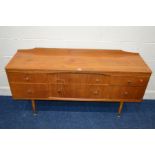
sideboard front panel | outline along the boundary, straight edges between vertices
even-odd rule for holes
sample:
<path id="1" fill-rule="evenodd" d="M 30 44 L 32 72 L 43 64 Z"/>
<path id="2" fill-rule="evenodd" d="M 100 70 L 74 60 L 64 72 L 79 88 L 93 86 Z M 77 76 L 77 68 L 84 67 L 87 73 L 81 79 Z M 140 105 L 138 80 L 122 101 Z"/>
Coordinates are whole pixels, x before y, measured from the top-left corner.
<path id="1" fill-rule="evenodd" d="M 110 99 L 115 100 L 134 100 L 132 99 L 138 100 L 142 100 L 149 78 L 148 76 L 116 76 L 112 74 L 108 74 L 106 73 L 102 74 L 90 73 L 42 73 L 36 72 L 38 73 L 32 72 L 33 73 L 27 72 L 8 72 L 8 77 L 11 88 L 12 93 L 14 98 L 21 99 L 30 98 L 30 99 L 34 98 L 39 99 L 47 99 L 53 97 L 59 98 L 94 99 L 102 99 L 106 100 Z"/>

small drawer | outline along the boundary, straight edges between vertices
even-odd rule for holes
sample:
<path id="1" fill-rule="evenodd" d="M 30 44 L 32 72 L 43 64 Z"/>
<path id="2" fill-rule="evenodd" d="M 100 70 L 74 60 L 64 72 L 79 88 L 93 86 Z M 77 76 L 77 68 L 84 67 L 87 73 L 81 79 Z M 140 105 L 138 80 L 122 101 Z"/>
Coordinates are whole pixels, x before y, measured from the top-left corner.
<path id="1" fill-rule="evenodd" d="M 150 77 L 130 77 L 116 76 L 111 76 L 110 80 L 110 84 L 113 85 L 128 86 L 146 86 L 148 82 L 149 78 Z"/>
<path id="2" fill-rule="evenodd" d="M 108 98 L 110 92 L 109 91 L 109 87 L 107 86 L 100 85 L 96 86 L 90 85 L 91 86 L 87 86 L 87 96 L 86 94 L 87 98 L 91 99 L 95 99 L 95 98 L 99 99 L 103 99 Z"/>
<path id="3" fill-rule="evenodd" d="M 85 83 L 90 84 L 109 84 L 110 78 L 110 76 L 102 74 L 88 74 L 87 77 L 87 82 Z"/>
<path id="4" fill-rule="evenodd" d="M 125 99 L 142 99 L 145 91 L 144 92 L 145 88 L 141 87 L 123 87 L 120 91 L 120 98 Z"/>
<path id="5" fill-rule="evenodd" d="M 133 87 L 127 86 L 129 87 L 125 86 L 127 87 L 123 86 L 110 86 L 109 98 L 114 99 L 138 99 L 136 100 L 142 99 L 145 91 L 145 87 Z"/>
<path id="6" fill-rule="evenodd" d="M 11 89 L 13 97 L 13 98 L 17 99 L 16 98 L 24 99 L 29 98 L 27 99 L 36 98 L 45 98 L 49 97 L 48 85 L 46 84 L 21 84 L 11 83 Z"/>
<path id="7" fill-rule="evenodd" d="M 13 72 L 9 72 L 7 73 L 8 77 L 8 78 L 10 82 L 21 83 L 48 83 L 48 79 L 46 74 L 42 73 L 29 73 Z"/>
<path id="8" fill-rule="evenodd" d="M 148 84 L 149 78 L 150 77 L 136 77 L 138 78 L 134 78 L 135 84 L 137 86 L 146 86 Z"/>

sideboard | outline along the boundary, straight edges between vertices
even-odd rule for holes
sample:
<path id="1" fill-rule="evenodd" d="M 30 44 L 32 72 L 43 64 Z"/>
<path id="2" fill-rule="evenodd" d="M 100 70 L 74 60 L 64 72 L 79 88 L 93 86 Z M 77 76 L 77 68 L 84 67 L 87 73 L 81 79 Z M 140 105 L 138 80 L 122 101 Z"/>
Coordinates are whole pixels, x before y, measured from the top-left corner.
<path id="1" fill-rule="evenodd" d="M 40 48 L 35 48 L 33 49 L 22 49 L 17 51 L 17 52 L 6 66 L 6 71 L 7 75 L 13 98 L 21 100 L 32 100 L 32 108 L 35 113 L 36 109 L 35 100 L 53 100 L 88 101 L 100 101 L 119 102 L 118 114 L 120 114 L 123 106 L 124 102 L 141 102 L 143 98 L 149 79 L 151 75 L 151 71 L 140 55 L 137 53 L 126 52 L 121 50 L 113 50 L 91 49 L 86 49 Z"/>

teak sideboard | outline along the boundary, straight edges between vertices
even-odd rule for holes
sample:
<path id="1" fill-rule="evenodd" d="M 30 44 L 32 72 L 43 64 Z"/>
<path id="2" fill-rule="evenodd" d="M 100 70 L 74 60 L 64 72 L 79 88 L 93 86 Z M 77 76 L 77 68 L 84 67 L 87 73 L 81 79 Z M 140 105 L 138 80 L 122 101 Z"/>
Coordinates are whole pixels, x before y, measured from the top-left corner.
<path id="1" fill-rule="evenodd" d="M 150 69 L 138 53 L 127 52 L 120 50 L 109 50 L 87 49 L 70 49 L 48 48 L 36 48 L 30 49 L 18 50 L 14 57 L 11 60 L 6 67 L 6 71 L 7 75 L 13 98 L 16 99 L 27 99 L 32 100 L 32 108 L 35 113 L 35 100 L 51 100 L 94 101 L 104 101 L 119 102 L 120 104 L 118 111 L 120 115 L 124 102 L 141 102 L 143 98 L 151 73 Z"/>

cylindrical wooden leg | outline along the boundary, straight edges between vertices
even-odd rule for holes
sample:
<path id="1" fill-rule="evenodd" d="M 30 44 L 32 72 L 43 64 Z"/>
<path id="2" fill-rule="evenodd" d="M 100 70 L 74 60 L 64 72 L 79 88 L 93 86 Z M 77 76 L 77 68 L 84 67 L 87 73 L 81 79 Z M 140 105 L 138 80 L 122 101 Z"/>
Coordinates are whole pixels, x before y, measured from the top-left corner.
<path id="1" fill-rule="evenodd" d="M 33 113 L 36 113 L 36 107 L 35 100 L 32 100 L 32 107 Z"/>
<path id="2" fill-rule="evenodd" d="M 123 106 L 124 102 L 121 101 L 118 109 L 118 116 L 120 116 Z"/>

